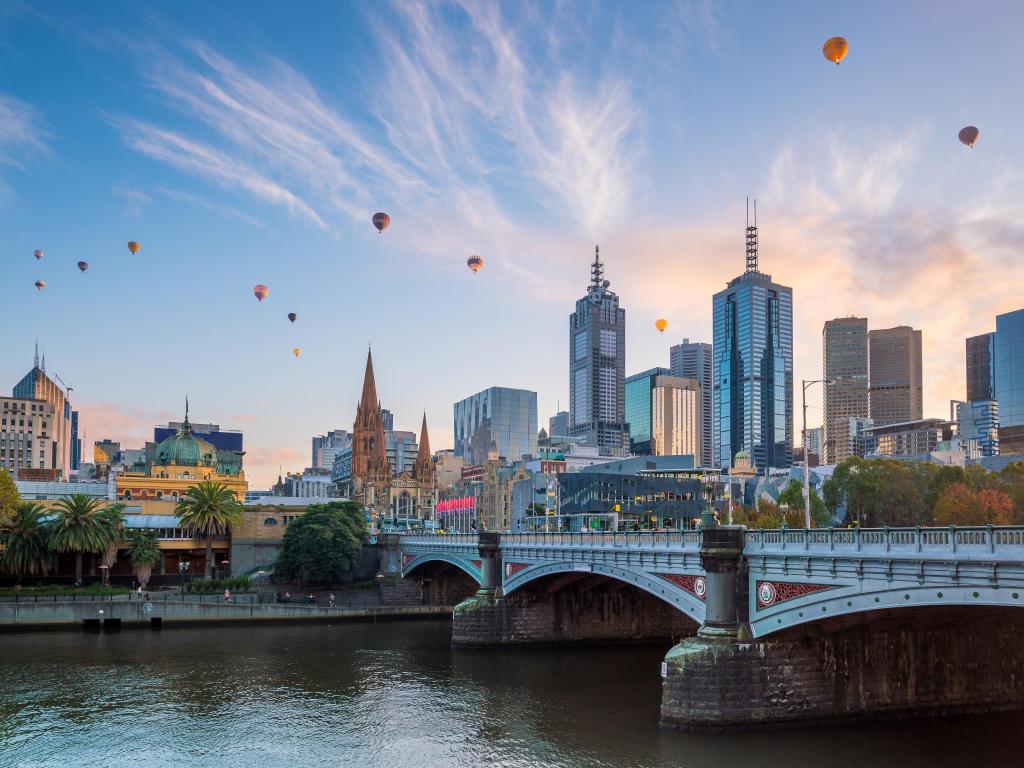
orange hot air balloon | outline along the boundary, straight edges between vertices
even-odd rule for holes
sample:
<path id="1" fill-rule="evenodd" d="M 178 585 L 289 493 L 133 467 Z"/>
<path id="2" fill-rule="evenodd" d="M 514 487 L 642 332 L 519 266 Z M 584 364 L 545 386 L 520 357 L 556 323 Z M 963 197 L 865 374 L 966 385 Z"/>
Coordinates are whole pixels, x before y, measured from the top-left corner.
<path id="1" fill-rule="evenodd" d="M 973 126 L 967 126 L 960 130 L 958 134 L 959 141 L 972 149 L 980 134 L 979 128 Z"/>
<path id="2" fill-rule="evenodd" d="M 256 297 L 260 302 L 269 295 L 269 290 L 267 286 L 262 284 L 258 284 L 254 287 L 253 292 Z"/>
<path id="3" fill-rule="evenodd" d="M 658 318 L 655 323 L 655 326 L 659 332 L 663 333 L 667 327 L 667 320 Z"/>
<path id="4" fill-rule="evenodd" d="M 45 281 L 41 280 L 37 280 L 34 284 L 36 288 L 40 291 L 44 289 L 46 285 Z"/>
<path id="5" fill-rule="evenodd" d="M 85 272 L 88 268 L 89 266 L 88 262 L 84 261 L 78 261 L 77 265 L 81 272 Z"/>
<path id="6" fill-rule="evenodd" d="M 843 37 L 833 37 L 826 41 L 822 49 L 825 57 L 837 65 L 842 61 L 847 54 L 848 50 L 848 43 Z"/>
<path id="7" fill-rule="evenodd" d="M 483 266 L 485 262 L 483 258 L 477 255 L 474 255 L 467 259 L 467 265 L 475 275 Z"/>
<path id="8" fill-rule="evenodd" d="M 135 241 L 130 241 L 126 244 L 128 248 L 133 255 L 137 253 L 140 248 L 140 244 Z"/>
<path id="9" fill-rule="evenodd" d="M 300 357 L 301 353 L 301 348 L 297 347 L 296 346 L 293 350 L 293 354 L 296 358 Z"/>
<path id="10" fill-rule="evenodd" d="M 42 250 L 38 249 L 34 250 L 34 255 L 37 260 L 39 260 L 43 257 L 44 253 Z"/>
<path id="11" fill-rule="evenodd" d="M 373 215 L 372 219 L 373 225 L 377 228 L 379 233 L 382 233 L 384 229 L 388 228 L 391 220 L 389 214 L 382 212 L 378 212 Z"/>

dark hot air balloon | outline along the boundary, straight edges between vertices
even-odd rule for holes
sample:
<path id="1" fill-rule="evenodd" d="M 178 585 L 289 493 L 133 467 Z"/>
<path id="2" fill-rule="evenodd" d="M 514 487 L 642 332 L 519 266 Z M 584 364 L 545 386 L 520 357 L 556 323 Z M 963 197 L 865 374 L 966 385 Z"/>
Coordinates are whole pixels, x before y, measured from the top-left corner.
<path id="1" fill-rule="evenodd" d="M 42 250 L 38 249 L 34 250 L 34 255 L 37 260 L 39 260 L 43 257 L 44 253 Z"/>
<path id="2" fill-rule="evenodd" d="M 41 280 L 37 280 L 34 284 L 36 288 L 40 291 L 44 289 L 46 285 L 45 281 Z"/>
<path id="3" fill-rule="evenodd" d="M 373 225 L 377 228 L 379 233 L 382 233 L 390 224 L 391 219 L 387 213 L 382 212 L 378 212 L 373 215 L 372 219 Z"/>
<path id="4" fill-rule="evenodd" d="M 84 261 L 78 261 L 77 265 L 81 272 L 85 272 L 88 268 L 89 266 L 88 262 Z"/>
<path id="5" fill-rule="evenodd" d="M 960 130 L 958 134 L 959 141 L 972 149 L 980 134 L 979 128 L 973 126 L 967 126 Z"/>
<path id="6" fill-rule="evenodd" d="M 843 37 L 831 37 L 824 45 L 822 50 L 825 57 L 837 65 L 841 62 L 848 52 L 848 43 Z"/>
<path id="7" fill-rule="evenodd" d="M 269 290 L 267 286 L 262 284 L 258 284 L 254 287 L 253 292 L 259 302 L 260 302 L 269 295 Z"/>
<path id="8" fill-rule="evenodd" d="M 472 271 L 475 274 L 482 268 L 485 262 L 483 258 L 477 255 L 474 255 L 467 259 L 467 265 Z"/>
<path id="9" fill-rule="evenodd" d="M 289 312 L 287 316 L 290 322 L 294 323 L 297 318 L 297 314 L 293 312 Z"/>

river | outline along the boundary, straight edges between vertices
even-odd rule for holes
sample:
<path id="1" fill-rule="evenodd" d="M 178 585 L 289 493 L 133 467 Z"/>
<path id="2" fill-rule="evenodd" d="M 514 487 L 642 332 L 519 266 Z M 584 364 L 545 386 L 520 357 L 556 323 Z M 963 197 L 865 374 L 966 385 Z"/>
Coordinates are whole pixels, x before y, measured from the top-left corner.
<path id="1" fill-rule="evenodd" d="M 398 768 L 543 768 L 597 767 L 622 768 L 782 766 L 793 768 L 984 766 L 1021 763 L 1018 737 L 1024 730 L 1024 712 L 852 726 L 819 727 L 740 734 L 684 734 L 658 728 L 660 646 L 459 652 L 449 648 L 450 625 L 443 622 L 164 629 L 104 634 L 71 632 L 0 635 L 0 765 L 39 768 L 44 766 L 277 767 L 356 766 Z"/>

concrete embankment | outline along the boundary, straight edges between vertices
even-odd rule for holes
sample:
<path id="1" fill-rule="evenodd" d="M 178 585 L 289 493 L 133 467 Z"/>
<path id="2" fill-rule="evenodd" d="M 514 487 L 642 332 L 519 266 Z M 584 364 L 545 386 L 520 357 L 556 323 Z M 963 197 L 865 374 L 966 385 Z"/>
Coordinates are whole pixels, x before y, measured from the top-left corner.
<path id="1" fill-rule="evenodd" d="M 449 619 L 452 614 L 453 606 L 421 605 L 397 605 L 329 608 L 321 606 L 251 602 L 139 601 L 80 602 L 69 600 L 65 602 L 0 602 L 0 632 L 50 628 L 114 629 L 132 626 L 162 626 L 235 623 L 242 624 L 394 620 L 411 619 Z"/>

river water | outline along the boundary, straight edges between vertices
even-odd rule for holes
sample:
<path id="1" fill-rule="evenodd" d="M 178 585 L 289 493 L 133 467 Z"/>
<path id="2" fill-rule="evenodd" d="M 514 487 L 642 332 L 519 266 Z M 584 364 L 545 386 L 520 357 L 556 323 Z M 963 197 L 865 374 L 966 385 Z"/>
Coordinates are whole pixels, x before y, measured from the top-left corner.
<path id="1" fill-rule="evenodd" d="M 360 767 L 557 768 L 604 766 L 621 768 L 781 766 L 803 768 L 1021 765 L 1024 713 L 987 715 L 869 725 L 806 728 L 749 734 L 683 734 L 658 728 L 660 646 L 459 652 L 449 648 L 450 625 L 443 622 L 166 629 L 162 632 L 126 631 L 118 634 L 46 633 L 0 636 L 0 766 L 180 767 L 356 766 Z"/>

